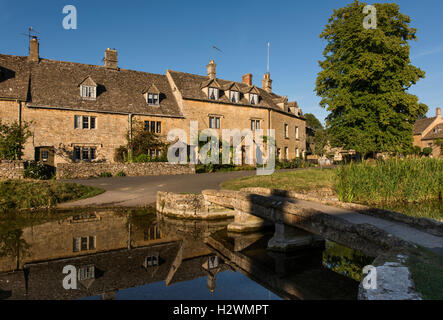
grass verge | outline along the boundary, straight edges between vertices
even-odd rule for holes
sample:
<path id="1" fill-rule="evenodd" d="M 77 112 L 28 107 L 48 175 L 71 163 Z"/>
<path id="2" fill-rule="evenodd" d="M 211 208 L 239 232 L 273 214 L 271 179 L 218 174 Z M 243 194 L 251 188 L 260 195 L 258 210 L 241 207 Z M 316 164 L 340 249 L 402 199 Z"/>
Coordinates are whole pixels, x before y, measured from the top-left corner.
<path id="1" fill-rule="evenodd" d="M 410 249 L 408 253 L 408 258 L 406 263 L 411 273 L 417 292 L 421 293 L 424 299 L 429 300 L 443 300 L 443 255 L 441 255 L 424 248 L 419 248 L 415 249 Z"/>
<path id="2" fill-rule="evenodd" d="M 333 188 L 334 172 L 332 169 L 305 169 L 301 170 L 284 172 L 278 172 L 268 176 L 261 176 L 245 177 L 238 179 L 230 180 L 222 183 L 222 189 L 239 190 L 242 188 L 253 187 L 260 187 L 284 190 L 295 191 L 299 192 L 304 191 L 309 191 L 321 188 Z"/>
<path id="3" fill-rule="evenodd" d="M 23 209 L 50 207 L 54 206 L 60 203 L 92 197 L 100 194 L 105 191 L 98 188 L 70 183 L 64 183 L 52 181 L 15 180 L 7 180 L 5 181 L 0 181 L 0 212 L 4 212 L 8 210 Z"/>

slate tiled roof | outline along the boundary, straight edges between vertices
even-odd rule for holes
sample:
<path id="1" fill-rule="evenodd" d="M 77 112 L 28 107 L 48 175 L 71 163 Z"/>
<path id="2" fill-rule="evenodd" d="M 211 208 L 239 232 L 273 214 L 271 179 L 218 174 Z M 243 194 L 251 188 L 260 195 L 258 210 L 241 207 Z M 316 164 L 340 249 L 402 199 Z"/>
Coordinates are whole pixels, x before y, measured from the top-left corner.
<path id="1" fill-rule="evenodd" d="M 436 118 L 434 117 L 432 118 L 428 118 L 417 120 L 414 125 L 414 135 L 421 134 Z"/>
<path id="2" fill-rule="evenodd" d="M 181 111 L 166 75 L 162 75 L 123 69 L 114 70 L 101 66 L 43 59 L 38 62 L 28 62 L 28 57 L 5 55 L 0 55 L 0 98 L 15 99 L 26 101 L 27 107 L 41 107 L 115 113 L 165 116 L 172 117 L 183 117 Z M 217 101 L 210 100 L 201 88 L 213 81 L 205 76 L 167 70 L 184 99 L 197 100 L 231 104 L 227 95 L 221 94 Z M 280 107 L 277 103 L 288 102 L 286 98 L 253 86 L 249 86 L 243 83 L 217 79 L 215 81 L 222 91 L 227 90 L 233 86 L 242 93 L 238 106 L 251 106 L 245 94 L 251 90 L 257 91 L 260 97 L 260 102 L 252 107 L 259 108 L 268 108 L 294 116 L 292 112 L 288 113 Z M 80 86 L 82 84 L 97 84 L 97 99 L 83 99 L 80 95 Z M 151 88 L 157 89 L 160 93 L 160 106 L 149 106 L 144 95 Z"/>
<path id="3" fill-rule="evenodd" d="M 39 63 L 28 62 L 27 57 L 20 57 L 5 55 L 0 55 L 0 66 L 3 75 L 6 69 L 7 76 L 0 78 L 0 97 L 7 98 L 15 98 L 27 101 L 27 106 L 34 106 L 69 109 L 105 112 L 110 112 L 182 117 L 180 109 L 172 92 L 168 81 L 165 75 L 161 75 L 122 69 L 117 71 L 108 69 L 103 66 L 92 65 L 41 59 Z M 81 99 L 79 85 L 89 77 L 98 85 L 96 101 Z M 161 91 L 160 100 L 160 106 L 148 106 L 143 93 L 154 84 Z"/>
<path id="4" fill-rule="evenodd" d="M 207 96 L 201 88 L 208 84 L 208 77 L 187 73 L 169 70 L 168 71 L 177 87 L 184 99 L 207 101 L 214 102 L 214 100 L 209 100 Z M 276 99 L 283 101 L 283 97 L 277 95 L 273 93 L 269 93 L 262 89 L 257 87 L 254 87 L 258 90 L 260 97 L 260 102 L 253 107 L 264 107 L 279 111 L 283 111 L 274 100 Z M 249 92 L 253 88 L 246 84 L 238 82 L 229 81 L 217 78 L 216 80 L 219 85 L 226 90 L 234 84 L 244 93 Z M 244 94 L 242 94 L 238 105 L 246 105 L 251 106 Z M 227 95 L 223 95 L 216 101 L 221 103 L 234 104 L 229 101 Z"/>
<path id="5" fill-rule="evenodd" d="M 443 123 L 436 125 L 435 127 L 430 130 L 430 132 L 421 140 L 431 140 L 436 139 L 443 138 Z"/>
<path id="6" fill-rule="evenodd" d="M 0 55 L 0 98 L 15 99 L 22 100 L 26 100 L 28 92 L 29 78 L 30 73 L 29 68 L 27 61 L 27 57 L 9 56 L 4 55 Z"/>

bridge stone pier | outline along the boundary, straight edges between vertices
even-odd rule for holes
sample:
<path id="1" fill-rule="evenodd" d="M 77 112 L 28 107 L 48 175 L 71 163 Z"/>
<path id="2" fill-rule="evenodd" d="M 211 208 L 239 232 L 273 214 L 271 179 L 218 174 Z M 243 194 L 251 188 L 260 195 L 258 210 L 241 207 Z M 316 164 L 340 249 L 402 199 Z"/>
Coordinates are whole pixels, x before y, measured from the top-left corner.
<path id="1" fill-rule="evenodd" d="M 275 232 L 274 236 L 270 240 L 268 244 L 268 249 L 272 251 L 282 252 L 286 252 L 300 249 L 304 248 L 315 247 L 323 247 L 325 240 L 320 236 L 311 233 L 301 229 L 283 224 L 284 223 L 276 222 L 275 225 Z"/>
<path id="2" fill-rule="evenodd" d="M 359 250 L 368 256 L 375 257 L 393 248 L 414 246 L 411 243 L 395 236 L 377 226 L 365 222 L 361 223 L 346 219 L 347 213 L 340 215 L 329 214 L 317 209 L 316 205 L 312 203 L 271 194 L 261 195 L 263 194 L 226 190 L 203 190 L 202 195 L 204 200 L 208 203 L 230 209 L 235 213 L 234 222 L 228 226 L 228 230 L 238 232 L 248 232 L 262 228 L 267 225 L 263 220 L 276 225 L 276 234 L 269 244 L 270 249 L 283 251 L 290 250 L 298 245 L 317 245 L 320 238 L 313 236 L 314 234 L 348 247 Z M 303 229 L 307 234 L 294 232 L 291 227 Z"/>

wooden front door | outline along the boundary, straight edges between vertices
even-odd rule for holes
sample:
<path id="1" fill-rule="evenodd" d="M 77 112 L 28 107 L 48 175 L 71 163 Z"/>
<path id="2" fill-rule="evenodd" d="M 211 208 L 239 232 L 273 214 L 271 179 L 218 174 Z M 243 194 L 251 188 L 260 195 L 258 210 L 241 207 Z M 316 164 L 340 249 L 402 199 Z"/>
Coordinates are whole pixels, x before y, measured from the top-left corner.
<path id="1" fill-rule="evenodd" d="M 35 148 L 35 161 L 51 166 L 54 166 L 54 156 L 55 154 L 54 147 L 39 147 Z"/>

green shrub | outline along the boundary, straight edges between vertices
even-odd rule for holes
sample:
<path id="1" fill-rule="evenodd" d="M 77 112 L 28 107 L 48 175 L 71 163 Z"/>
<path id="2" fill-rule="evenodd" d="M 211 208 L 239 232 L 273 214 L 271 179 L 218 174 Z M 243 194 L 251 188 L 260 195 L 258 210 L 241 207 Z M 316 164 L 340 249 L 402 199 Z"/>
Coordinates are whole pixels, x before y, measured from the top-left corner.
<path id="1" fill-rule="evenodd" d="M 117 162 L 123 163 L 128 161 L 128 151 L 127 147 L 123 146 L 121 146 L 115 150 L 114 159 Z"/>
<path id="2" fill-rule="evenodd" d="M 100 174 L 100 177 L 104 178 L 108 178 L 112 177 L 112 173 L 108 172 L 104 172 Z"/>
<path id="3" fill-rule="evenodd" d="M 139 163 L 145 163 L 150 162 L 150 157 L 146 154 L 141 154 L 135 158 L 134 162 Z"/>
<path id="4" fill-rule="evenodd" d="M 120 177 L 126 177 L 127 176 L 125 172 L 121 171 L 117 173 L 117 176 Z"/>
<path id="5" fill-rule="evenodd" d="M 33 161 L 29 162 L 25 165 L 24 175 L 24 178 L 42 180 L 48 180 L 54 177 L 55 175 L 55 171 L 54 167 L 49 166 L 38 162 Z"/>
<path id="6" fill-rule="evenodd" d="M 425 147 L 427 148 L 424 148 L 422 152 L 423 154 L 424 155 L 428 157 L 429 156 L 432 154 L 433 149 L 429 147 Z"/>

